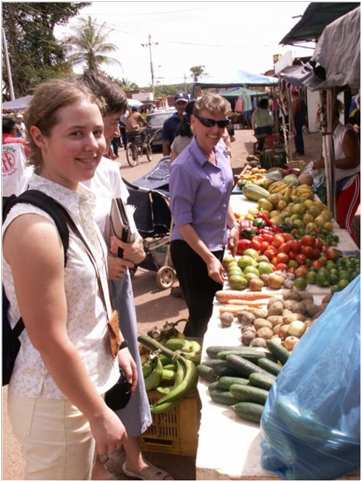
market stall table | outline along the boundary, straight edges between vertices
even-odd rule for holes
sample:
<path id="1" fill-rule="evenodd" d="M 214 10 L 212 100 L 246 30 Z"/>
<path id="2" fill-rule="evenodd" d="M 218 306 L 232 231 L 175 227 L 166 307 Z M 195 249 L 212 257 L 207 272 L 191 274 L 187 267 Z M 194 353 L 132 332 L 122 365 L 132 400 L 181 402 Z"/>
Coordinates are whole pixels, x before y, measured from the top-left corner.
<path id="1" fill-rule="evenodd" d="M 196 463 L 196 480 L 220 480 L 224 479 L 238 480 L 242 479 L 257 480 L 263 480 L 278 479 L 275 475 L 261 468 L 261 436 L 259 426 L 239 419 L 230 407 L 216 404 L 211 401 L 208 391 L 206 382 L 199 380 L 198 389 L 201 401 L 201 416 Z M 218 314 L 218 304 L 215 300 L 213 312 L 203 343 L 202 361 L 206 358 L 206 348 L 213 345 L 237 346 L 241 343 L 240 338 L 241 334 L 239 325 L 234 323 L 228 328 L 222 328 Z M 337 248 L 346 253 L 358 253 L 358 248 L 347 231 L 336 227 L 334 231 L 340 238 Z M 231 204 L 234 210 L 243 214 L 247 214 L 249 207 L 255 207 L 255 203 L 248 201 L 241 194 L 234 194 L 231 198 Z M 308 289 L 313 295 L 315 303 L 319 304 L 323 296 L 330 291 L 326 288 L 321 288 L 315 285 L 309 285 Z M 344 478 L 358 479 L 357 475 L 352 475 Z"/>

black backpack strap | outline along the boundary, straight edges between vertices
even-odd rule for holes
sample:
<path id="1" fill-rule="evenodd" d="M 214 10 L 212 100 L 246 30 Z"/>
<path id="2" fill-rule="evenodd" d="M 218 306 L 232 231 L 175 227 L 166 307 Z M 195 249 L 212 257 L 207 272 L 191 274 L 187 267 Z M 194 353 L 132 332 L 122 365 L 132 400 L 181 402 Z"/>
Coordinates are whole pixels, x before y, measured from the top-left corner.
<path id="1" fill-rule="evenodd" d="M 49 196 L 38 190 L 28 190 L 17 196 L 12 196 L 6 200 L 6 201 L 3 205 L 3 223 L 11 208 L 15 205 L 21 203 L 26 203 L 31 204 L 41 209 L 51 216 L 55 223 L 63 245 L 64 253 L 64 266 L 66 265 L 67 259 L 67 252 L 69 245 L 69 230 L 68 226 L 69 224 L 73 230 L 74 223 L 67 211 L 62 205 Z"/>

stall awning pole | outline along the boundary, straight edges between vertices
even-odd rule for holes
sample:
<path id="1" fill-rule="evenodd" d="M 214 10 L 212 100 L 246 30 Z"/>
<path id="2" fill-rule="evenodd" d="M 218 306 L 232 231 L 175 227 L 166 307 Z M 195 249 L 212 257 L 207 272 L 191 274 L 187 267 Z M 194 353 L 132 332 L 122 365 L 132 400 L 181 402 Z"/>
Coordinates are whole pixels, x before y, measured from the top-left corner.
<path id="1" fill-rule="evenodd" d="M 289 126 L 288 139 L 288 155 L 289 161 L 293 159 L 294 159 L 293 153 L 293 149 L 294 133 L 294 119 L 292 106 L 291 93 L 289 88 L 287 87 L 286 91 L 287 95 L 288 111 L 288 122 Z"/>
<path id="2" fill-rule="evenodd" d="M 325 173 L 326 183 L 327 205 L 333 216 L 335 218 L 336 211 L 335 206 L 335 197 L 334 174 L 334 159 L 333 128 L 333 112 L 334 98 L 332 89 L 327 89 L 326 96 L 326 122 L 324 122 L 324 126 L 323 140 L 325 159 Z"/>

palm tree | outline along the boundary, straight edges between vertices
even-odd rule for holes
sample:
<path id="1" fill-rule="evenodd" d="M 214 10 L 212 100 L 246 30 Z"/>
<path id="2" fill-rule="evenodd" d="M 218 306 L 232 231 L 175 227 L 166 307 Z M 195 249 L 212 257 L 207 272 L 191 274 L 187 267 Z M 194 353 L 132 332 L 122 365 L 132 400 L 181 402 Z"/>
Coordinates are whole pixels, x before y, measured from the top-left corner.
<path id="1" fill-rule="evenodd" d="M 76 29 L 74 34 L 67 39 L 67 47 L 70 52 L 68 60 L 72 65 L 76 65 L 86 63 L 86 70 L 91 72 L 98 71 L 101 64 L 110 63 L 116 63 L 122 65 L 118 60 L 106 54 L 118 51 L 116 45 L 107 41 L 107 38 L 113 30 L 106 27 L 106 23 L 97 26 L 90 16 L 80 19 L 80 26 Z"/>
<path id="2" fill-rule="evenodd" d="M 207 75 L 206 70 L 205 72 L 205 67 L 204 65 L 200 65 L 198 66 L 194 66 L 190 68 L 193 78 L 193 81 L 196 83 L 198 81 L 199 77 Z"/>

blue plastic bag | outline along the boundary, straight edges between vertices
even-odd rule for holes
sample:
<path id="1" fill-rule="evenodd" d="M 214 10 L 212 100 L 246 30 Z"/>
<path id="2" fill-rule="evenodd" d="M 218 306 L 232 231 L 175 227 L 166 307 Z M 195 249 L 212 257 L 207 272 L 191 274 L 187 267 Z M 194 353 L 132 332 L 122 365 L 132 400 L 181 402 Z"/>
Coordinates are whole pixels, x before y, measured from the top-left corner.
<path id="1" fill-rule="evenodd" d="M 262 433 L 262 468 L 276 473 L 279 477 L 296 480 L 320 480 L 333 479 L 354 471 L 360 467 L 360 275 L 342 291 L 334 295 L 322 315 L 318 318 L 296 346 L 292 355 L 284 367 L 270 391 L 263 414 L 261 423 Z"/>

